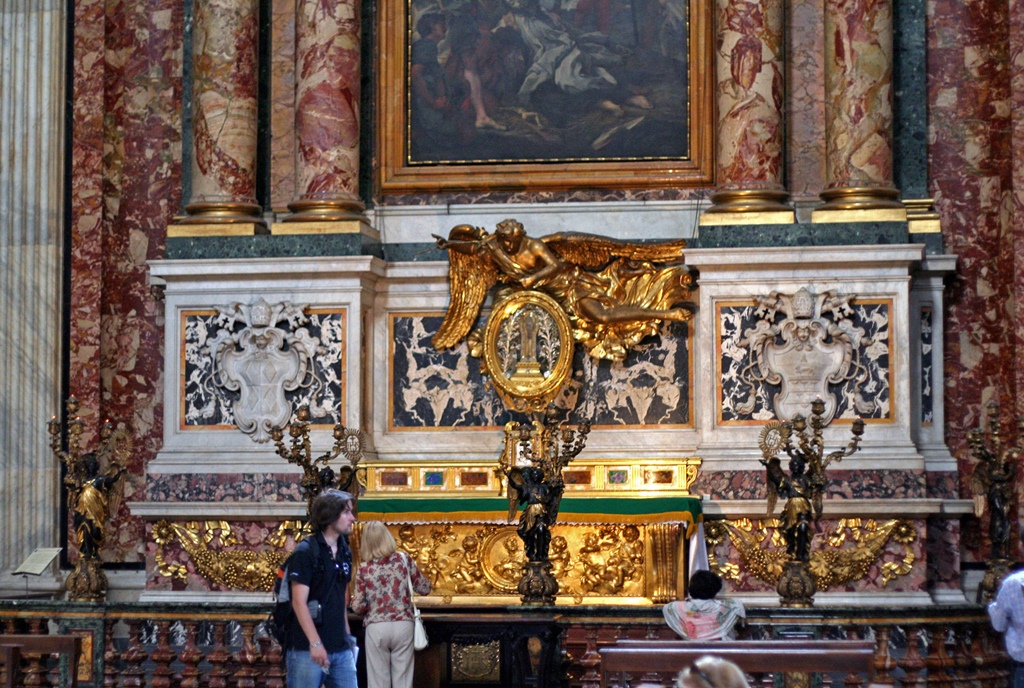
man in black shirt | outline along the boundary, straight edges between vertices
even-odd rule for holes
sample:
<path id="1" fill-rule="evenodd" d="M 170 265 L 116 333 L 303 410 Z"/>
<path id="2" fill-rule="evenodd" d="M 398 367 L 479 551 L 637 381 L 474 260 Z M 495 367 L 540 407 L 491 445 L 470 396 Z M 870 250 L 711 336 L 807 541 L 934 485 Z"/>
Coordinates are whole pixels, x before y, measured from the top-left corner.
<path id="1" fill-rule="evenodd" d="M 292 556 L 288 574 L 294 618 L 286 657 L 288 688 L 321 688 L 322 684 L 330 688 L 357 688 L 355 658 L 356 640 L 350 635 L 347 616 L 348 586 L 352 572 L 352 559 L 347 540 L 352 531 L 356 517 L 353 512 L 351 494 L 338 490 L 327 490 L 315 498 L 309 511 L 313 535 L 297 545 Z"/>

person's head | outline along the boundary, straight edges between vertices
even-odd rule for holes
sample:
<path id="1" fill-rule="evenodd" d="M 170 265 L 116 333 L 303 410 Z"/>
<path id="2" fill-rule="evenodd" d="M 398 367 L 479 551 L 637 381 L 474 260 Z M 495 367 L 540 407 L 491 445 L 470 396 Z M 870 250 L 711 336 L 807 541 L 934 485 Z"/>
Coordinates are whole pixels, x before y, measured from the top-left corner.
<path id="1" fill-rule="evenodd" d="M 712 599 L 719 593 L 723 586 L 723 582 L 720 576 L 709 570 L 698 570 L 691 576 L 688 591 L 692 598 L 705 600 Z"/>
<path id="2" fill-rule="evenodd" d="M 525 234 L 524 226 L 517 221 L 512 219 L 508 219 L 499 223 L 496 227 L 496 234 L 500 242 L 508 252 L 512 252 L 517 251 Z"/>
<path id="3" fill-rule="evenodd" d="M 676 679 L 676 688 L 750 688 L 743 671 L 736 665 L 722 658 L 707 655 L 699 658 L 681 672 Z"/>
<path id="4" fill-rule="evenodd" d="M 352 524 L 355 520 L 352 510 L 352 498 L 350 494 L 341 490 L 329 489 L 315 497 L 310 508 L 310 523 L 314 532 L 321 533 L 331 526 L 339 522 L 344 513 L 352 519 L 347 524 L 348 532 L 345 531 L 344 522 L 339 526 L 340 533 L 346 535 L 350 534 Z"/>
<path id="5" fill-rule="evenodd" d="M 368 521 L 362 527 L 360 538 L 360 558 L 364 561 L 369 561 L 386 557 L 396 551 L 396 541 L 383 523 L 379 521 Z"/>
<path id="6" fill-rule="evenodd" d="M 443 14 L 436 12 L 427 12 L 418 19 L 416 25 L 416 30 L 420 37 L 427 38 L 438 39 L 443 38 L 446 32 L 446 21 Z"/>

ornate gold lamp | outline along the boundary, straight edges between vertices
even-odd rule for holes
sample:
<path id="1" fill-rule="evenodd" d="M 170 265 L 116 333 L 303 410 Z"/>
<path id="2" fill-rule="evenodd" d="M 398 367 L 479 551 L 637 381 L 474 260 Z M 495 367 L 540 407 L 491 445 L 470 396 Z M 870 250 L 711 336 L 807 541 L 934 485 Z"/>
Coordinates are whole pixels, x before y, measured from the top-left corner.
<path id="1" fill-rule="evenodd" d="M 551 529 L 555 524 L 564 487 L 562 471 L 584 448 L 590 429 L 590 421 L 585 421 L 574 428 L 559 421 L 557 409 L 549 407 L 545 414 L 543 424 L 538 418 L 529 423 L 508 423 L 505 427 L 505 448 L 499 460 L 499 471 L 508 479 L 509 521 L 514 518 L 519 506 L 523 506 L 517 531 L 523 542 L 527 560 L 518 588 L 523 604 L 533 605 L 554 604 L 559 585 L 551 571 L 549 556 Z"/>
<path id="2" fill-rule="evenodd" d="M 106 520 L 118 508 L 121 486 L 133 445 L 131 434 L 123 427 L 115 429 L 110 420 L 105 421 L 99 430 L 99 447 L 93 451 L 82 453 L 81 436 L 84 431 L 84 422 L 78 415 L 79 403 L 73 395 L 65 402 L 68 420 L 66 429 L 67 451 L 61 449 L 61 439 L 65 429 L 55 417 L 48 422 L 51 449 L 66 468 L 64 480 L 67 490 L 68 508 L 73 514 L 75 536 L 79 552 L 75 567 L 64 583 L 71 601 L 102 601 L 108 588 L 108 580 L 101 567 L 100 552 L 104 541 Z"/>
<path id="3" fill-rule="evenodd" d="M 989 539 L 991 548 L 986 573 L 978 590 L 978 603 L 991 600 L 1010 568 L 1009 550 L 1011 523 L 1011 507 L 1013 488 L 1017 473 L 1016 463 L 1024 449 L 1024 417 L 1017 420 L 1017 437 L 1014 445 L 1005 448 L 999 420 L 999 405 L 992 401 L 987 408 L 988 423 L 987 431 L 977 428 L 968 433 L 968 443 L 971 456 L 978 461 L 973 474 L 971 483 L 974 496 L 975 515 L 980 518 L 987 508 L 989 512 Z"/>
<path id="4" fill-rule="evenodd" d="M 817 586 L 809 568 L 812 531 L 822 512 L 822 502 L 827 482 L 824 471 L 830 463 L 851 455 L 858 450 L 865 423 L 859 418 L 853 421 L 852 438 L 845 448 L 824 455 L 823 429 L 827 424 L 824 418 L 825 402 L 817 398 L 811 405 L 810 423 L 801 415 L 795 416 L 792 421 L 774 421 L 765 426 L 760 435 L 759 445 L 764 458 L 760 461 L 767 469 L 768 502 L 767 515 L 772 516 L 779 496 L 787 498 L 782 517 L 782 527 L 788 556 L 777 586 L 782 607 L 811 607 Z M 788 474 L 781 468 L 780 452 L 790 457 Z"/>
<path id="5" fill-rule="evenodd" d="M 286 427 L 291 438 L 290 447 L 284 443 L 284 428 L 274 428 L 271 433 L 278 455 L 303 469 L 303 476 L 300 483 L 307 500 L 307 519 L 312 502 L 324 490 L 335 488 L 351 492 L 354 503 L 358 498 L 357 468 L 363 457 L 364 439 L 361 431 L 348 429 L 340 422 L 335 425 L 333 430 L 334 444 L 330 450 L 314 459 L 309 435 L 310 427 L 310 410 L 306 405 L 296 410 L 296 419 Z M 336 472 L 329 463 L 343 453 L 347 463 Z"/>

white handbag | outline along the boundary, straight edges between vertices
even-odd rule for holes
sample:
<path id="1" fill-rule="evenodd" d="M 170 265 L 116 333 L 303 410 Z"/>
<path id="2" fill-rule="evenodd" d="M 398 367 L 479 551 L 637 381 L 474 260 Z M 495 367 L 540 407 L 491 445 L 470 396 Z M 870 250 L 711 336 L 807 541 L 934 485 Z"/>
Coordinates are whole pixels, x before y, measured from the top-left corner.
<path id="1" fill-rule="evenodd" d="M 411 580 L 411 569 L 407 567 L 407 579 L 410 595 L 410 601 L 412 605 L 414 628 L 414 640 L 413 645 L 415 650 L 419 651 L 424 649 L 428 646 L 429 642 L 419 610 L 414 602 L 415 592 Z M 411 567 L 413 564 L 410 557 L 408 564 Z"/>

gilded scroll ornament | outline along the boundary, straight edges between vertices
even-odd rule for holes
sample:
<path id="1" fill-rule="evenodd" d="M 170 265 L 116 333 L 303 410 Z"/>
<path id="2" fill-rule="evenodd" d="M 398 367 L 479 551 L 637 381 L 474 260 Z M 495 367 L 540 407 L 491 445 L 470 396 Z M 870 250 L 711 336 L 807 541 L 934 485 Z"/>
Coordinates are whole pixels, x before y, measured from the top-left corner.
<path id="1" fill-rule="evenodd" d="M 750 363 L 739 373 L 739 380 L 747 391 L 747 397 L 735 406 L 740 413 L 751 413 L 756 405 L 756 389 L 763 383 L 781 386 L 781 391 L 772 399 L 775 417 L 788 421 L 817 398 L 824 402 L 823 416 L 826 424 L 833 419 L 838 403 L 828 386 L 850 381 L 854 384 L 852 402 L 857 413 L 865 415 L 874 411 L 874 402 L 864 399 L 861 388 L 869 379 L 868 371 L 860 361 L 861 352 L 872 344 L 863 329 L 855 326 L 851 320 L 853 295 L 838 295 L 830 290 L 816 295 L 804 287 L 790 295 L 774 291 L 766 296 L 757 296 L 756 323 L 745 331 L 738 345 L 750 351 Z"/>
<path id="2" fill-rule="evenodd" d="M 661 321 L 688 321 L 693 313 L 680 305 L 689 297 L 693 279 L 689 270 L 682 265 L 685 240 L 637 244 L 588 234 L 563 233 L 537 239 L 527 236 L 522 224 L 510 218 L 499 223 L 494 234 L 465 224 L 453 227 L 447 239 L 436 237 L 438 246 L 449 253 L 451 299 L 445 320 L 433 341 L 438 350 L 451 347 L 468 337 L 490 288 L 499 283 L 514 290 L 533 290 L 545 293 L 556 300 L 571 321 L 573 338 L 595 358 L 622 360 L 630 348 L 649 335 L 657 334 Z"/>
<path id="3" fill-rule="evenodd" d="M 894 519 L 880 524 L 874 520 L 842 519 L 837 523 L 836 530 L 827 537 L 824 546 L 813 551 L 809 556 L 808 571 L 818 591 L 849 584 L 865 577 L 873 565 L 879 564 L 882 574 L 882 585 L 911 572 L 915 557 L 911 545 L 918 538 L 913 524 L 906 520 Z M 782 577 L 789 558 L 785 551 L 765 546 L 765 539 L 774 541 L 782 522 L 775 518 L 755 523 L 744 519 L 735 522 L 717 521 L 707 527 L 706 534 L 712 568 L 726 578 L 738 579 L 741 570 L 771 585 L 777 585 Z M 743 562 L 742 567 L 731 564 L 720 564 L 713 555 L 715 547 L 724 542 L 728 537 Z M 879 562 L 890 542 L 898 543 L 904 549 L 900 558 L 897 562 Z M 854 546 L 842 546 L 848 541 L 852 541 Z"/>
<path id="4" fill-rule="evenodd" d="M 175 523 L 163 520 L 154 524 L 153 535 L 157 547 L 155 557 L 160 575 L 186 580 L 188 572 L 186 565 L 168 562 L 165 549 L 176 540 L 193 563 L 197 573 L 211 583 L 231 589 L 255 592 L 270 592 L 278 569 L 288 554 L 283 548 L 272 549 L 262 548 L 255 551 L 246 549 L 227 549 L 241 544 L 228 522 L 218 521 Z M 282 547 L 290 530 L 300 539 L 307 534 L 299 521 L 285 521 L 279 525 L 277 531 L 267 538 L 267 543 L 277 547 Z M 214 547 L 218 540 L 221 548 Z"/>

